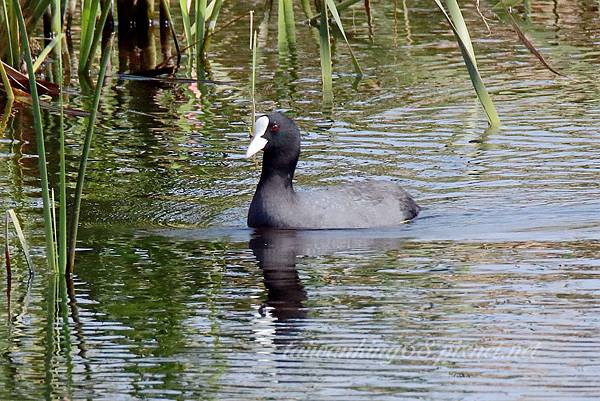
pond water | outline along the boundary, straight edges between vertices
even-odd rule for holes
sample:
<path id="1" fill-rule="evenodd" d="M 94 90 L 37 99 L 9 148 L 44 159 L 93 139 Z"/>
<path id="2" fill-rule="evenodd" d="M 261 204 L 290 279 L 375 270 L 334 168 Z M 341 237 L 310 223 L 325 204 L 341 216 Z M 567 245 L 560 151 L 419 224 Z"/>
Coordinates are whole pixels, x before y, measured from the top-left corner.
<path id="1" fill-rule="evenodd" d="M 402 227 L 379 230 L 256 232 L 245 227 L 245 215 L 261 169 L 259 163 L 243 158 L 249 123 L 247 20 L 238 21 L 217 34 L 210 55 L 212 76 L 218 82 L 199 89 L 195 83 L 123 79 L 118 73 L 162 57 L 158 39 L 141 52 L 150 57 L 140 62 L 136 52 L 115 51 L 111 75 L 104 91 L 84 200 L 77 267 L 68 307 L 52 308 L 53 293 L 66 299 L 65 291 L 43 270 L 41 202 L 30 114 L 25 106 L 15 108 L 0 139 L 0 206 L 17 209 L 37 256 L 38 273 L 28 289 L 25 264 L 12 241 L 15 255 L 12 300 L 0 297 L 3 322 L 0 326 L 0 399 L 54 399 L 387 400 L 410 399 L 479 400 L 590 399 L 600 393 L 600 163 L 600 13 L 597 1 L 553 2 L 545 0 L 534 4 L 524 29 L 552 65 L 567 75 L 559 78 L 543 68 L 519 42 L 509 26 L 493 22 L 490 36 L 471 4 L 464 5 L 481 70 L 502 119 L 502 129 L 489 131 L 450 31 L 431 1 L 373 2 L 374 36 L 371 42 L 363 10 L 345 14 L 346 29 L 367 77 L 356 84 L 347 50 L 340 42 L 335 46 L 334 108 L 322 109 L 318 50 L 309 29 L 299 24 L 297 57 L 278 57 L 275 15 L 267 37 L 263 31 L 257 91 L 260 111 L 287 110 L 303 130 L 303 149 L 295 186 L 313 188 L 371 178 L 401 183 L 424 208 L 418 219 Z M 67 128 L 71 164 L 75 167 L 85 120 L 69 116 Z M 221 21 L 230 20 L 250 10 L 250 2 L 226 5 Z M 84 108 L 90 98 L 76 93 L 70 99 L 70 108 Z M 50 136 L 57 117 L 44 113 Z M 56 157 L 50 157 L 51 171 L 56 171 Z"/>

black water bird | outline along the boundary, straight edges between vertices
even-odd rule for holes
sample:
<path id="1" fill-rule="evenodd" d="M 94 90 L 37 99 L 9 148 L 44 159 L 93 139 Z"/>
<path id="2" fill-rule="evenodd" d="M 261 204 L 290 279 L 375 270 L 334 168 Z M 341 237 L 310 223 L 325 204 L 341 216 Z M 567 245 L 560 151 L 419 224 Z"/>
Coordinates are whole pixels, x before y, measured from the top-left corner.
<path id="1" fill-rule="evenodd" d="M 398 225 L 417 216 L 420 208 L 406 191 L 399 186 L 390 182 L 372 181 L 329 187 L 314 191 L 295 191 L 292 183 L 300 152 L 300 131 L 294 122 L 282 113 L 274 112 L 258 118 L 255 125 L 255 131 L 245 157 L 250 157 L 263 150 L 262 173 L 248 213 L 248 226 L 256 228 L 265 227 L 288 229 L 328 229 L 381 227 Z"/>

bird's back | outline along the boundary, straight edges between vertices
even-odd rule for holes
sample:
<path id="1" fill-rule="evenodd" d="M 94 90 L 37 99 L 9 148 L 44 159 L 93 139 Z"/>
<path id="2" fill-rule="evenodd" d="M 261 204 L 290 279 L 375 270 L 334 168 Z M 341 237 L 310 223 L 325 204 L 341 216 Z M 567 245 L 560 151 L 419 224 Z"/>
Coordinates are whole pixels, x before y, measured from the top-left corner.
<path id="1" fill-rule="evenodd" d="M 398 225 L 415 217 L 419 213 L 419 208 L 409 194 L 396 184 L 376 181 L 342 185 L 314 191 L 296 191 L 287 201 L 263 199 L 259 202 L 253 202 L 254 214 L 261 216 L 260 221 L 256 218 L 251 227 L 264 226 L 285 228 L 325 229 L 382 227 Z"/>

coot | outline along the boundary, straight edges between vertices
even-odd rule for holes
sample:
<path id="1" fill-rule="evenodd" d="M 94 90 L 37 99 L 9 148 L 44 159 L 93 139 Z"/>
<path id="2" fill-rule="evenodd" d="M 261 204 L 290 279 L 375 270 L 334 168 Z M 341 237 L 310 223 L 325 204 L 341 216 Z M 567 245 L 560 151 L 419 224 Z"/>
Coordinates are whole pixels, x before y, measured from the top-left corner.
<path id="1" fill-rule="evenodd" d="M 393 183 L 376 181 L 364 182 L 324 188 L 316 191 L 295 191 L 292 182 L 300 152 L 300 131 L 292 120 L 280 112 L 274 112 L 258 118 L 255 125 L 255 131 L 245 157 L 250 157 L 263 150 L 262 173 L 248 213 L 248 226 L 256 228 L 267 227 L 289 229 L 327 229 L 380 227 L 398 225 L 417 216 L 420 208 L 405 190 Z"/>

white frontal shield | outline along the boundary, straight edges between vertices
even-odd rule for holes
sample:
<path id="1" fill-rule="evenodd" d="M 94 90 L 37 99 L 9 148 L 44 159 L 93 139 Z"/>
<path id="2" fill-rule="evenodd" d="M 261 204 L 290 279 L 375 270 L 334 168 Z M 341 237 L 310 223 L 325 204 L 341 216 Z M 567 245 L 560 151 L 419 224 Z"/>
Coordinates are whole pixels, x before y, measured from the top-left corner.
<path id="1" fill-rule="evenodd" d="M 246 156 L 248 158 L 254 155 L 264 148 L 267 145 L 268 141 L 263 137 L 268 127 L 269 123 L 269 118 L 266 116 L 262 116 L 256 120 L 255 126 L 255 130 L 251 141 L 247 149 Z"/>

